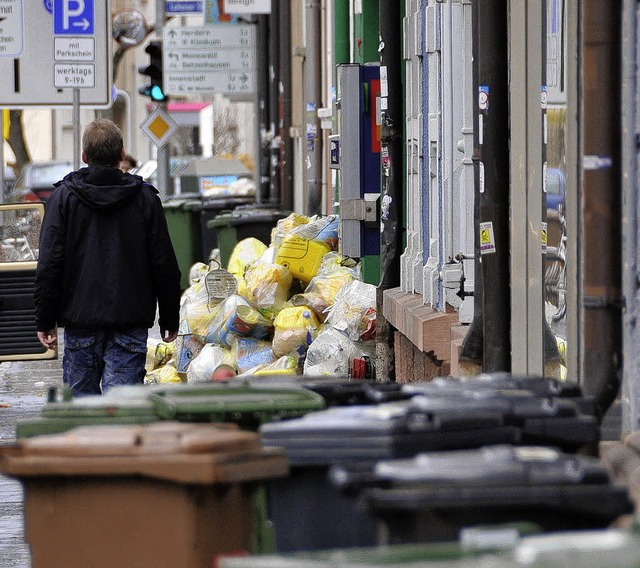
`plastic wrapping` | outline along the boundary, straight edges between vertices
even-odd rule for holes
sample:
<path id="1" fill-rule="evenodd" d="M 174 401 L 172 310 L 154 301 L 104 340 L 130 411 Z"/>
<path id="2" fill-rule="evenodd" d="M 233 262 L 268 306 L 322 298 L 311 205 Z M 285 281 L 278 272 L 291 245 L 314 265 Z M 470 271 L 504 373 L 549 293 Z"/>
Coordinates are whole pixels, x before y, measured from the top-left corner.
<path id="1" fill-rule="evenodd" d="M 260 259 L 267 249 L 267 246 L 261 241 L 254 237 L 250 237 L 239 241 L 234 248 L 230 257 L 227 267 L 228 271 L 237 277 L 243 277 L 246 267 Z"/>
<path id="2" fill-rule="evenodd" d="M 201 350 L 204 344 L 198 337 L 191 333 L 188 325 L 186 321 L 182 321 L 180 325 L 178 336 L 175 341 L 175 346 L 176 368 L 179 373 L 186 373 L 187 369 L 193 358 L 197 356 Z"/>
<path id="3" fill-rule="evenodd" d="M 181 298 L 180 311 L 180 323 L 179 334 L 184 335 L 193 334 L 203 342 L 210 324 L 216 316 L 219 309 L 219 302 L 211 301 L 205 283 L 206 272 L 202 277 L 193 283 L 183 294 Z"/>
<path id="4" fill-rule="evenodd" d="M 256 377 L 265 376 L 293 376 L 297 375 L 299 371 L 300 357 L 294 354 L 295 355 L 287 355 L 279 358 L 271 364 L 265 365 L 251 373 Z"/>
<path id="5" fill-rule="evenodd" d="M 286 218 L 278 220 L 276 226 L 272 231 L 271 240 L 276 249 L 281 245 L 283 239 L 293 231 L 297 227 L 309 223 L 309 217 L 295 213 L 292 213 Z"/>
<path id="6" fill-rule="evenodd" d="M 249 305 L 245 298 L 234 294 L 225 300 L 218 309 L 216 315 L 211 321 L 207 329 L 206 335 L 204 337 L 204 343 L 209 343 L 220 344 L 230 349 L 234 339 L 241 333 L 232 325 L 236 317 L 238 307 L 242 306 L 249 307 Z"/>
<path id="7" fill-rule="evenodd" d="M 355 280 L 361 279 L 360 265 L 355 261 L 336 252 L 328 252 L 323 258 L 317 274 L 310 282 L 302 294 L 296 294 L 291 299 L 292 304 L 298 306 L 307 305 L 313 309 L 321 322 L 326 319 L 328 310 L 334 303 L 337 294 L 344 286 Z"/>
<path id="8" fill-rule="evenodd" d="M 358 281 L 353 281 L 345 286 L 338 292 L 334 303 L 324 323 L 342 332 L 353 341 L 366 340 L 373 338 L 375 334 L 377 314 L 376 307 L 376 286 Z"/>
<path id="9" fill-rule="evenodd" d="M 251 305 L 267 318 L 273 320 L 278 312 L 282 309 L 288 300 L 292 281 L 292 275 L 288 269 L 278 264 L 270 264 L 259 261 L 247 268 L 245 276 L 246 289 L 240 290 Z"/>
<path id="10" fill-rule="evenodd" d="M 317 336 L 320 324 L 313 310 L 306 306 L 291 306 L 283 309 L 276 317 L 274 321 L 274 335 L 272 348 L 275 355 L 279 357 L 295 351 L 301 347 L 305 349 L 312 343 Z"/>
<path id="11" fill-rule="evenodd" d="M 309 223 L 303 224 L 293 228 L 290 234 L 298 237 L 323 243 L 327 245 L 332 250 L 336 250 L 338 245 L 338 241 L 339 219 L 338 215 L 331 215 L 324 217 L 314 216 L 309 221 Z"/>
<path id="12" fill-rule="evenodd" d="M 359 345 L 334 328 L 328 328 L 320 333 L 309 347 L 304 365 L 304 375 L 313 376 L 327 375 L 336 376 L 349 376 L 351 361 L 355 358 L 363 356 L 363 352 Z"/>
<path id="13" fill-rule="evenodd" d="M 167 364 L 174 355 L 175 347 L 175 343 L 166 343 L 162 341 L 151 338 L 148 338 L 147 343 L 147 356 L 145 366 L 146 371 L 149 372 Z"/>
<path id="14" fill-rule="evenodd" d="M 190 286 L 194 285 L 194 284 L 202 279 L 209 269 L 208 265 L 201 262 L 198 262 L 191 266 L 189 273 L 189 282 Z"/>
<path id="15" fill-rule="evenodd" d="M 147 374 L 144 380 L 144 384 L 165 384 L 180 383 L 184 382 L 183 379 L 176 368 L 170 364 L 167 364 L 152 371 Z"/>
<path id="16" fill-rule="evenodd" d="M 232 352 L 235 358 L 239 373 L 244 373 L 250 369 L 259 366 L 271 364 L 276 358 L 272 350 L 271 342 L 257 340 L 252 338 L 237 338 L 232 345 Z"/>
<path id="17" fill-rule="evenodd" d="M 215 375 L 217 370 L 224 366 L 233 370 L 234 375 L 236 370 L 235 358 L 230 350 L 214 344 L 205 344 L 198 356 L 193 359 L 187 370 L 187 380 L 189 383 L 196 382 L 207 382 L 215 380 Z"/>

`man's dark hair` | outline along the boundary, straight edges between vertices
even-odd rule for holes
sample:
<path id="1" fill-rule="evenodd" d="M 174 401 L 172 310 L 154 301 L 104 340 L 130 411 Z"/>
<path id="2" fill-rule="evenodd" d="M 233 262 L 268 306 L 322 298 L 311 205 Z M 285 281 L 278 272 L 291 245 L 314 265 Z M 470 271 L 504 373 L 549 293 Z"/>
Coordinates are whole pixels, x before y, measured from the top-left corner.
<path id="1" fill-rule="evenodd" d="M 123 146 L 123 139 L 121 130 L 110 120 L 106 119 L 97 119 L 90 123 L 85 129 L 82 139 L 82 143 L 85 162 L 90 166 L 118 167 L 121 157 Z"/>

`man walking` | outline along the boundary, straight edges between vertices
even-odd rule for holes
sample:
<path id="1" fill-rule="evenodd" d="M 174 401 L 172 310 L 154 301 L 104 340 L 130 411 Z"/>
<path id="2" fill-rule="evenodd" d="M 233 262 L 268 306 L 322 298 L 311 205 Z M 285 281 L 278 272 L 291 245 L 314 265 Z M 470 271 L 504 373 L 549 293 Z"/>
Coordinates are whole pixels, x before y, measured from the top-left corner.
<path id="1" fill-rule="evenodd" d="M 179 322 L 180 273 L 157 190 L 137 176 L 122 172 L 118 166 L 124 155 L 122 133 L 111 120 L 99 119 L 87 125 L 82 138 L 82 159 L 88 166 L 71 173 L 57 184 L 46 205 L 40 240 L 39 258 L 35 286 L 35 299 L 38 336 L 44 347 L 53 348 L 57 342 L 57 326 L 64 327 L 63 380 L 76 396 L 103 393 L 115 385 L 141 384 L 144 380 L 148 330 L 154 324 L 157 304 L 162 338 L 167 342 L 176 339 Z"/>

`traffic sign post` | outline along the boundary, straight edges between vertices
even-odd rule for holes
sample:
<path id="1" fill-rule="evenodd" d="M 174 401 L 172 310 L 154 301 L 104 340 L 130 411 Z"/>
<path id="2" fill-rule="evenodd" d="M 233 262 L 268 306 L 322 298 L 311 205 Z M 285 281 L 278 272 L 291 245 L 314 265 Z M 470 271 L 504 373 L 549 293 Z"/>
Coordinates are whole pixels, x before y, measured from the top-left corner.
<path id="1" fill-rule="evenodd" d="M 178 130 L 178 126 L 172 118 L 158 105 L 140 125 L 142 132 L 159 148 L 164 147 L 169 140 Z"/>
<path id="2" fill-rule="evenodd" d="M 194 28 L 180 27 L 165 27 L 163 31 L 164 89 L 168 95 L 183 95 L 199 93 L 221 93 L 238 98 L 252 98 L 256 92 L 256 80 L 255 31 L 254 26 L 242 24 L 232 25 L 219 24 Z"/>
<path id="3" fill-rule="evenodd" d="M 112 102 L 111 7 L 111 0 L 48 0 L 36 2 L 32 0 L 0 0 L 0 76 L 4 77 L 0 84 L 0 107 L 15 109 L 30 107 L 73 107 L 75 99 L 74 90 L 79 88 L 82 92 L 81 105 L 87 108 L 109 108 Z"/>

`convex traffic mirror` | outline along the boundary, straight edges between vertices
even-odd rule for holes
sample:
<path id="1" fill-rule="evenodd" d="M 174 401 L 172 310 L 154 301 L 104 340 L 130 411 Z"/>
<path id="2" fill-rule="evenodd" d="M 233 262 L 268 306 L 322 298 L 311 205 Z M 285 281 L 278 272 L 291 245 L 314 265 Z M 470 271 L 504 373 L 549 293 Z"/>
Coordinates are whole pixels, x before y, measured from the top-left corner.
<path id="1" fill-rule="evenodd" d="M 149 32 L 149 28 L 145 18 L 141 13 L 135 10 L 123 10 L 114 15 L 112 22 L 112 34 L 114 39 L 124 48 L 135 47 L 144 41 Z"/>

